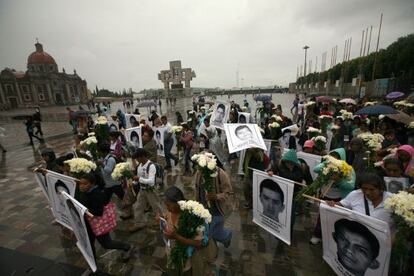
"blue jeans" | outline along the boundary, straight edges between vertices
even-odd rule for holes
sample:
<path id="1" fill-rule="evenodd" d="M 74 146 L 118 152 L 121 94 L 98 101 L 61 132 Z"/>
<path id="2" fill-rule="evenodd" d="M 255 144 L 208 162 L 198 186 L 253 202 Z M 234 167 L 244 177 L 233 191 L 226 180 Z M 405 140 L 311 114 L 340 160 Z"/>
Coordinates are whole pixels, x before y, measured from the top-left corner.
<path id="1" fill-rule="evenodd" d="M 164 141 L 164 150 L 166 165 L 167 167 L 171 167 L 171 159 L 175 160 L 178 164 L 178 157 L 174 156 L 171 152 L 172 147 L 174 142 L 173 139 L 169 139 Z"/>
<path id="2" fill-rule="evenodd" d="M 224 217 L 220 215 L 218 216 L 213 216 L 210 225 L 209 232 L 209 236 L 213 238 L 215 240 L 219 242 L 224 243 L 229 240 L 232 236 L 232 232 L 231 231 L 224 228 Z"/>

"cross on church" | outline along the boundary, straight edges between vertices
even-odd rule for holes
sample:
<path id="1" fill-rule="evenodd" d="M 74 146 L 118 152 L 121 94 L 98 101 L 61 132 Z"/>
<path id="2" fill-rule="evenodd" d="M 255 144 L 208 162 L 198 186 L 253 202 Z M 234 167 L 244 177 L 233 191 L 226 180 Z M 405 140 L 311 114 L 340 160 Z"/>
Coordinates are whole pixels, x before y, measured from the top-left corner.
<path id="1" fill-rule="evenodd" d="M 167 97 L 171 91 L 178 90 L 183 90 L 183 86 L 182 82 L 184 82 L 186 92 L 191 90 L 190 81 L 197 76 L 194 71 L 190 68 L 182 68 L 181 61 L 169 61 L 170 69 L 168 70 L 161 70 L 158 75 L 158 79 L 163 82 L 165 91 Z M 171 82 L 171 87 L 169 86 Z"/>

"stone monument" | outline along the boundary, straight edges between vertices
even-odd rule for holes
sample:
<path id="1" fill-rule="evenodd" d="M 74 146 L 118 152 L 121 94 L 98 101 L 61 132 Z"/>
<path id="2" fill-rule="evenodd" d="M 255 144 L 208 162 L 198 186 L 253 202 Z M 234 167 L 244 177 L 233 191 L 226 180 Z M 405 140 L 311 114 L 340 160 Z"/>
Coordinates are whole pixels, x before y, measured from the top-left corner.
<path id="1" fill-rule="evenodd" d="M 164 91 L 165 89 L 164 96 L 166 97 L 189 96 L 192 94 L 190 83 L 191 80 L 196 77 L 195 72 L 190 68 L 182 68 L 180 60 L 175 61 L 169 61 L 170 69 L 168 70 L 161 70 L 158 75 L 158 79 L 164 84 Z M 184 87 L 183 85 L 182 81 L 184 83 Z"/>

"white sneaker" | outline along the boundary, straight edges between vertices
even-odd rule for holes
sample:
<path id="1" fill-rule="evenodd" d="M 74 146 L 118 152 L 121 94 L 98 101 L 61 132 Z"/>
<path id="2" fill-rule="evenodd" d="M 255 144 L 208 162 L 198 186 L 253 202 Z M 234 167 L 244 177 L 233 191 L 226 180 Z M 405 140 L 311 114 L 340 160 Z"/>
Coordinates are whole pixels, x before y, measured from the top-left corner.
<path id="1" fill-rule="evenodd" d="M 316 245 L 322 242 L 322 239 L 318 238 L 314 236 L 310 239 L 310 243 L 314 245 Z"/>

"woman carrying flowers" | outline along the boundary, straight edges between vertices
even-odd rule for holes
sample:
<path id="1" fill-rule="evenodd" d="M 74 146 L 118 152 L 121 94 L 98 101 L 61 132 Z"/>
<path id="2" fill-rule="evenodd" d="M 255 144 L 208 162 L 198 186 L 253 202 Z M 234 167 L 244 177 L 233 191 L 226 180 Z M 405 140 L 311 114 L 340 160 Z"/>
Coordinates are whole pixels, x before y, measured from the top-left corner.
<path id="1" fill-rule="evenodd" d="M 208 267 L 215 257 L 217 252 L 217 248 L 213 242 L 209 242 L 208 235 L 209 230 L 208 224 L 211 220 L 211 215 L 202 205 L 194 201 L 186 201 L 182 192 L 179 188 L 172 186 L 165 191 L 165 204 L 168 211 L 163 215 L 167 225 L 161 226 L 164 235 L 168 240 L 166 242 L 167 260 L 167 264 L 170 270 L 168 275 L 211 275 L 211 271 Z"/>
<path id="2" fill-rule="evenodd" d="M 314 170 L 318 175 L 313 184 L 302 190 L 305 194 L 309 194 L 309 190 L 317 189 L 321 191 L 322 199 L 329 200 L 337 202 L 346 197 L 355 187 L 355 173 L 352 167 L 346 163 L 346 156 L 345 149 L 339 148 L 329 153 L 329 155 L 324 157 L 326 159 L 322 163 L 315 167 Z M 322 236 L 321 229 L 320 219 L 319 216 L 314 230 L 314 234 L 310 241 L 313 244 L 319 244 Z"/>

